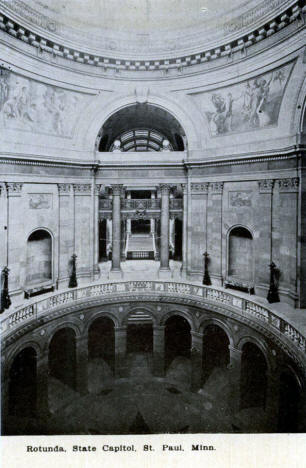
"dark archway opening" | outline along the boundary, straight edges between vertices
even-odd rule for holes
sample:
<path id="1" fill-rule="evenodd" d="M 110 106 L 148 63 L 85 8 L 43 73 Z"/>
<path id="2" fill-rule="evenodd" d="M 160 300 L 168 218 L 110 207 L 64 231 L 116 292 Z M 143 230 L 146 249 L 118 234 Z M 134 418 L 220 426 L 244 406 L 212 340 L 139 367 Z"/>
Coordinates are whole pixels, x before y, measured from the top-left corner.
<path id="1" fill-rule="evenodd" d="M 152 322 L 150 323 L 142 323 L 144 324 L 139 323 L 137 324 L 129 323 L 127 329 L 127 353 L 152 353 L 153 349 L 153 326 Z"/>
<path id="2" fill-rule="evenodd" d="M 29 237 L 27 243 L 27 255 L 26 278 L 27 285 L 31 285 L 45 282 L 52 279 L 52 239 L 49 233 L 45 230 L 35 230 Z"/>
<path id="3" fill-rule="evenodd" d="M 102 218 L 99 222 L 99 262 L 107 260 L 107 220 Z"/>
<path id="4" fill-rule="evenodd" d="M 298 432 L 298 418 L 299 404 L 300 394 L 298 384 L 296 378 L 289 370 L 280 375 L 279 403 L 278 430 L 278 432 L 282 432 L 291 433 Z"/>
<path id="5" fill-rule="evenodd" d="M 170 150 L 177 151 L 185 151 L 185 133 L 177 119 L 167 111 L 157 106 L 146 103 L 138 103 L 126 107 L 114 113 L 104 124 L 99 133 L 101 137 L 98 143 L 98 148 L 100 152 L 105 152 L 112 151 L 114 141 L 120 142 L 120 148 L 122 152 L 137 151 L 149 151 L 154 152 L 163 150 L 163 142 L 168 141 Z"/>
<path id="6" fill-rule="evenodd" d="M 176 218 L 175 221 L 175 244 L 174 259 L 178 261 L 182 261 L 182 222 L 181 220 Z"/>
<path id="7" fill-rule="evenodd" d="M 191 342 L 191 330 L 190 326 L 188 322 L 185 318 L 178 315 L 174 315 L 166 321 L 165 328 L 165 361 L 166 369 L 170 365 L 174 358 L 179 356 L 183 357 L 190 358 Z"/>
<path id="8" fill-rule="evenodd" d="M 265 357 L 259 347 L 252 343 L 247 343 L 242 347 L 241 366 L 241 403 L 240 405 L 241 409 L 255 407 L 265 408 L 267 383 L 267 365 Z"/>
<path id="9" fill-rule="evenodd" d="M 36 352 L 33 348 L 29 347 L 22 350 L 15 358 L 10 369 L 9 376 L 9 412 L 10 416 L 21 417 L 34 417 L 36 413 L 37 391 L 37 357 Z"/>
<path id="10" fill-rule="evenodd" d="M 204 384 L 211 374 L 214 368 L 224 368 L 228 365 L 230 361 L 229 344 L 229 340 L 227 335 L 222 328 L 216 325 L 212 324 L 205 328 L 203 338 L 203 382 Z"/>
<path id="11" fill-rule="evenodd" d="M 70 328 L 63 328 L 55 333 L 49 345 L 49 374 L 74 390 L 76 386 L 76 353 L 75 332 Z"/>
<path id="12" fill-rule="evenodd" d="M 114 370 L 115 360 L 115 335 L 114 324 L 112 320 L 108 317 L 99 317 L 92 323 L 89 329 L 88 334 L 88 352 L 89 360 L 102 359 L 109 365 L 112 370 Z"/>

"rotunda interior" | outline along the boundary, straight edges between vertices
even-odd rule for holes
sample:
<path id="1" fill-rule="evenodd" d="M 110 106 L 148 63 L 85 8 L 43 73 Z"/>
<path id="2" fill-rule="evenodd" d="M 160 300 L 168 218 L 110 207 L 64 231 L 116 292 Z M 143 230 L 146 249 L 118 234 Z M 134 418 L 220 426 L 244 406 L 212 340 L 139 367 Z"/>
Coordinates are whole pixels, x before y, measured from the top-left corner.
<path id="1" fill-rule="evenodd" d="M 180 0 L 81 1 L 0 0 L 0 211 L 0 295 L 2 435 L 68 435 L 190 433 L 306 433 L 306 191 L 305 152 L 306 137 L 305 24 L 305 0 L 242 1 Z"/>

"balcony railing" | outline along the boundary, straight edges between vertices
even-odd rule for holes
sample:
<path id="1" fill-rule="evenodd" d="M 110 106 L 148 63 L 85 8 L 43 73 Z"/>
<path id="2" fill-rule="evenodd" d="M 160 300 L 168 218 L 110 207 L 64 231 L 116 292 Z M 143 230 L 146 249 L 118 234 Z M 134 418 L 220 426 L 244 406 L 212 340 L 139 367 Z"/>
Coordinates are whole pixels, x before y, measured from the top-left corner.
<path id="1" fill-rule="evenodd" d="M 92 298 L 118 296 L 119 300 L 124 296 L 142 295 L 144 300 L 147 294 L 151 299 L 156 295 L 157 300 L 161 295 L 174 297 L 191 299 L 204 306 L 218 304 L 226 307 L 225 314 L 229 307 L 241 316 L 259 323 L 268 328 L 270 332 L 277 335 L 278 339 L 282 337 L 287 338 L 296 351 L 303 353 L 303 361 L 306 357 L 306 338 L 291 324 L 266 307 L 248 299 L 237 296 L 231 293 L 210 287 L 186 283 L 155 281 L 130 281 L 125 282 L 96 284 L 58 293 L 15 310 L 0 319 L 1 334 L 5 336 L 31 322 L 39 322 L 43 315 L 65 306 L 84 302 Z"/>
<path id="2" fill-rule="evenodd" d="M 122 209 L 131 210 L 143 209 L 148 210 L 159 210 L 161 205 L 160 200 L 161 199 L 125 199 L 121 201 L 121 207 Z"/>

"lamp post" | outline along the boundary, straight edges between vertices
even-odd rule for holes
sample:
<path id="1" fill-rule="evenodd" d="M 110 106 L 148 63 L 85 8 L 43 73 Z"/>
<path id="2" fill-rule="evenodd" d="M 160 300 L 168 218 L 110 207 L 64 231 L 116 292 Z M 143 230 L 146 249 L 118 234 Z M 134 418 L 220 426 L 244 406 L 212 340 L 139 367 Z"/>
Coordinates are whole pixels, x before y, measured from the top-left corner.
<path id="1" fill-rule="evenodd" d="M 7 266 L 3 268 L 0 280 L 1 285 L 0 308 L 0 313 L 4 312 L 4 310 L 9 308 L 11 304 L 8 287 L 8 280 L 9 270 Z"/>
<path id="2" fill-rule="evenodd" d="M 73 288 L 78 286 L 76 274 L 76 261 L 77 255 L 75 254 L 73 254 L 71 258 L 71 273 L 68 286 L 69 288 Z"/>
<path id="3" fill-rule="evenodd" d="M 206 252 L 203 253 L 204 261 L 204 272 L 203 281 L 203 285 L 207 285 L 209 286 L 211 285 L 211 281 L 208 270 L 209 254 Z"/>
<path id="4" fill-rule="evenodd" d="M 278 291 L 277 277 L 279 271 L 274 262 L 270 262 L 272 263 L 269 265 L 270 271 L 270 282 L 269 289 L 267 297 L 268 302 L 271 303 L 280 302 Z"/>

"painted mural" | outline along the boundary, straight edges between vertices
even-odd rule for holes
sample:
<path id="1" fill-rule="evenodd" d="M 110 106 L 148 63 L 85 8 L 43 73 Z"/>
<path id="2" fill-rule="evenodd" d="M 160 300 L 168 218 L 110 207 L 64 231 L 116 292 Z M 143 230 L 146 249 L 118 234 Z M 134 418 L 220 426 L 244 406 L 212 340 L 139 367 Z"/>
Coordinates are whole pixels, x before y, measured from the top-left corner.
<path id="1" fill-rule="evenodd" d="M 18 130 L 26 130 L 36 133 L 44 133 L 62 137 L 71 137 L 77 116 L 85 102 L 86 98 L 77 93 L 60 88 L 38 82 L 15 74 L 6 70 L 1 70 L 0 79 L 0 126 L 4 128 Z"/>
<path id="2" fill-rule="evenodd" d="M 211 93 L 205 93 L 202 98 L 201 105 L 202 111 L 208 119 L 210 131 L 213 136 L 225 135 L 230 133 L 256 130 L 277 125 L 281 103 L 293 64 L 291 63 L 267 73 L 239 84 L 220 89 Z"/>

